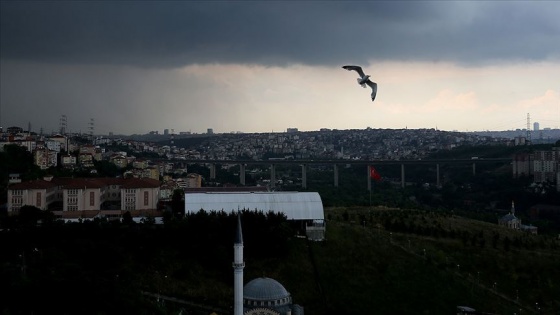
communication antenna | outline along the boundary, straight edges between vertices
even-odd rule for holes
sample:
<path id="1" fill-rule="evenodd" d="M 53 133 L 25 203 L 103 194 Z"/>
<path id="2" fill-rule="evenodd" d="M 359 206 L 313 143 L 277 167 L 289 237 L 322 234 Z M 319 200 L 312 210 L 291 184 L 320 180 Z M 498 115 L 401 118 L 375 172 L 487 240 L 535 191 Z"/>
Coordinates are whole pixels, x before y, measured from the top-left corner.
<path id="1" fill-rule="evenodd" d="M 93 137 L 94 129 L 94 120 L 95 119 L 91 118 L 89 123 L 88 126 L 89 134 L 92 138 Z"/>
<path id="2" fill-rule="evenodd" d="M 59 130 L 61 135 L 65 135 L 66 134 L 67 126 L 67 116 L 65 115 L 61 115 L 59 122 Z"/>
<path id="3" fill-rule="evenodd" d="M 530 141 L 531 143 L 531 137 L 530 120 L 530 115 L 531 114 L 527 113 L 527 129 L 526 127 L 527 132 L 527 136 L 526 136 L 528 144 Z"/>

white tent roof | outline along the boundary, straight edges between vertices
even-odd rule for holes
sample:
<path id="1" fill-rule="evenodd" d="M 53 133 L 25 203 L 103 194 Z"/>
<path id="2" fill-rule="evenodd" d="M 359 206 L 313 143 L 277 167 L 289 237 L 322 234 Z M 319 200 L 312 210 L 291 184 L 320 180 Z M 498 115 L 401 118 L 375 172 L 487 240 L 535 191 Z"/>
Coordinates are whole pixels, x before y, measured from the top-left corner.
<path id="1" fill-rule="evenodd" d="M 270 211 L 279 212 L 286 214 L 288 220 L 324 220 L 324 211 L 322 201 L 317 192 L 216 192 L 210 193 L 189 193 L 185 194 L 185 213 L 190 213 L 197 212 L 202 209 L 206 211 L 220 211 L 231 212 L 245 209 L 251 211 L 256 210 L 266 212 Z"/>

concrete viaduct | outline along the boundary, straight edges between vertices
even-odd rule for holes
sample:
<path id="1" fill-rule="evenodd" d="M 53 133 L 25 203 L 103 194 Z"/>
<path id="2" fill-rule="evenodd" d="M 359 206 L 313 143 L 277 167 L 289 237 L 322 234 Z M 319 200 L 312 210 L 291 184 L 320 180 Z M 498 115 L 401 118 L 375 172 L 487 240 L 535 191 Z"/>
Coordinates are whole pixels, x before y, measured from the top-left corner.
<path id="1" fill-rule="evenodd" d="M 401 187 L 405 187 L 405 165 L 436 165 L 436 185 L 440 186 L 440 173 L 439 175 L 440 164 L 471 164 L 473 175 L 476 175 L 476 163 L 494 163 L 498 162 L 505 163 L 512 162 L 512 158 L 486 158 L 482 159 L 443 159 L 421 160 L 371 160 L 367 161 L 361 160 L 286 160 L 282 159 L 276 160 L 215 160 L 167 160 L 170 162 L 174 162 L 186 164 L 205 164 L 210 166 L 210 178 L 216 178 L 216 164 L 235 164 L 240 166 L 239 179 L 241 185 L 245 185 L 245 169 L 247 165 L 269 165 L 270 169 L 270 183 L 273 188 L 276 183 L 276 176 L 275 171 L 276 165 L 297 165 L 301 166 L 302 174 L 302 188 L 307 189 L 307 167 L 310 165 L 332 165 L 334 172 L 334 186 L 338 188 L 339 165 L 362 165 L 366 166 L 366 171 L 364 174 L 367 179 L 368 190 L 371 190 L 370 167 L 382 165 L 401 165 Z"/>

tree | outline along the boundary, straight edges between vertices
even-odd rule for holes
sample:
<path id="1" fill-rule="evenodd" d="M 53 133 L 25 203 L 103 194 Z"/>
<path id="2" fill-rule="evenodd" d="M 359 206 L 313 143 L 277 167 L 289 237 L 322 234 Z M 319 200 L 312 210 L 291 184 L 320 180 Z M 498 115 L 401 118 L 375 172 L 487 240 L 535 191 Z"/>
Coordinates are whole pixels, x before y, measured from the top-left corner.
<path id="1" fill-rule="evenodd" d="M 94 161 L 94 165 L 100 177 L 115 177 L 122 174 L 122 172 L 115 164 L 108 161 L 102 160 L 104 161 Z"/>
<path id="2" fill-rule="evenodd" d="M 43 215 L 43 211 L 40 209 L 34 206 L 25 205 L 20 208 L 18 217 L 20 225 L 33 226 L 37 224 L 37 221 L 42 219 Z"/>
<path id="3" fill-rule="evenodd" d="M 173 217 L 180 218 L 184 217 L 185 213 L 185 207 L 184 198 L 183 200 L 184 193 L 183 189 L 177 189 L 173 191 L 171 206 L 173 214 Z"/>
<path id="4" fill-rule="evenodd" d="M 0 185 L 4 185 L 10 173 L 20 173 L 22 180 L 35 179 L 44 175 L 38 166 L 34 165 L 32 154 L 25 148 L 14 144 L 12 145 L 6 145 L 0 155 Z"/>
<path id="5" fill-rule="evenodd" d="M 130 225 L 134 223 L 132 216 L 130 212 L 131 211 L 126 211 L 123 215 L 122 220 L 123 224 Z"/>

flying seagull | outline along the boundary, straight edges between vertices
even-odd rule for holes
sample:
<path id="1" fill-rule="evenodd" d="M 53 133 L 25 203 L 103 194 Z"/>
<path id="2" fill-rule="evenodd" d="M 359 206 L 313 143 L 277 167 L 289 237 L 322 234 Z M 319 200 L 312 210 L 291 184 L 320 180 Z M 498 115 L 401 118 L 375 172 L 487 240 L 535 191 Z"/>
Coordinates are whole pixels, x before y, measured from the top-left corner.
<path id="1" fill-rule="evenodd" d="M 360 76 L 361 77 L 357 79 L 357 81 L 361 86 L 365 88 L 367 83 L 372 89 L 371 97 L 372 101 L 374 101 L 376 96 L 377 90 L 377 85 L 376 83 L 369 80 L 370 76 L 371 75 L 365 75 L 361 67 L 359 66 L 349 65 L 348 65 L 341 67 L 349 71 L 355 70 Z"/>

